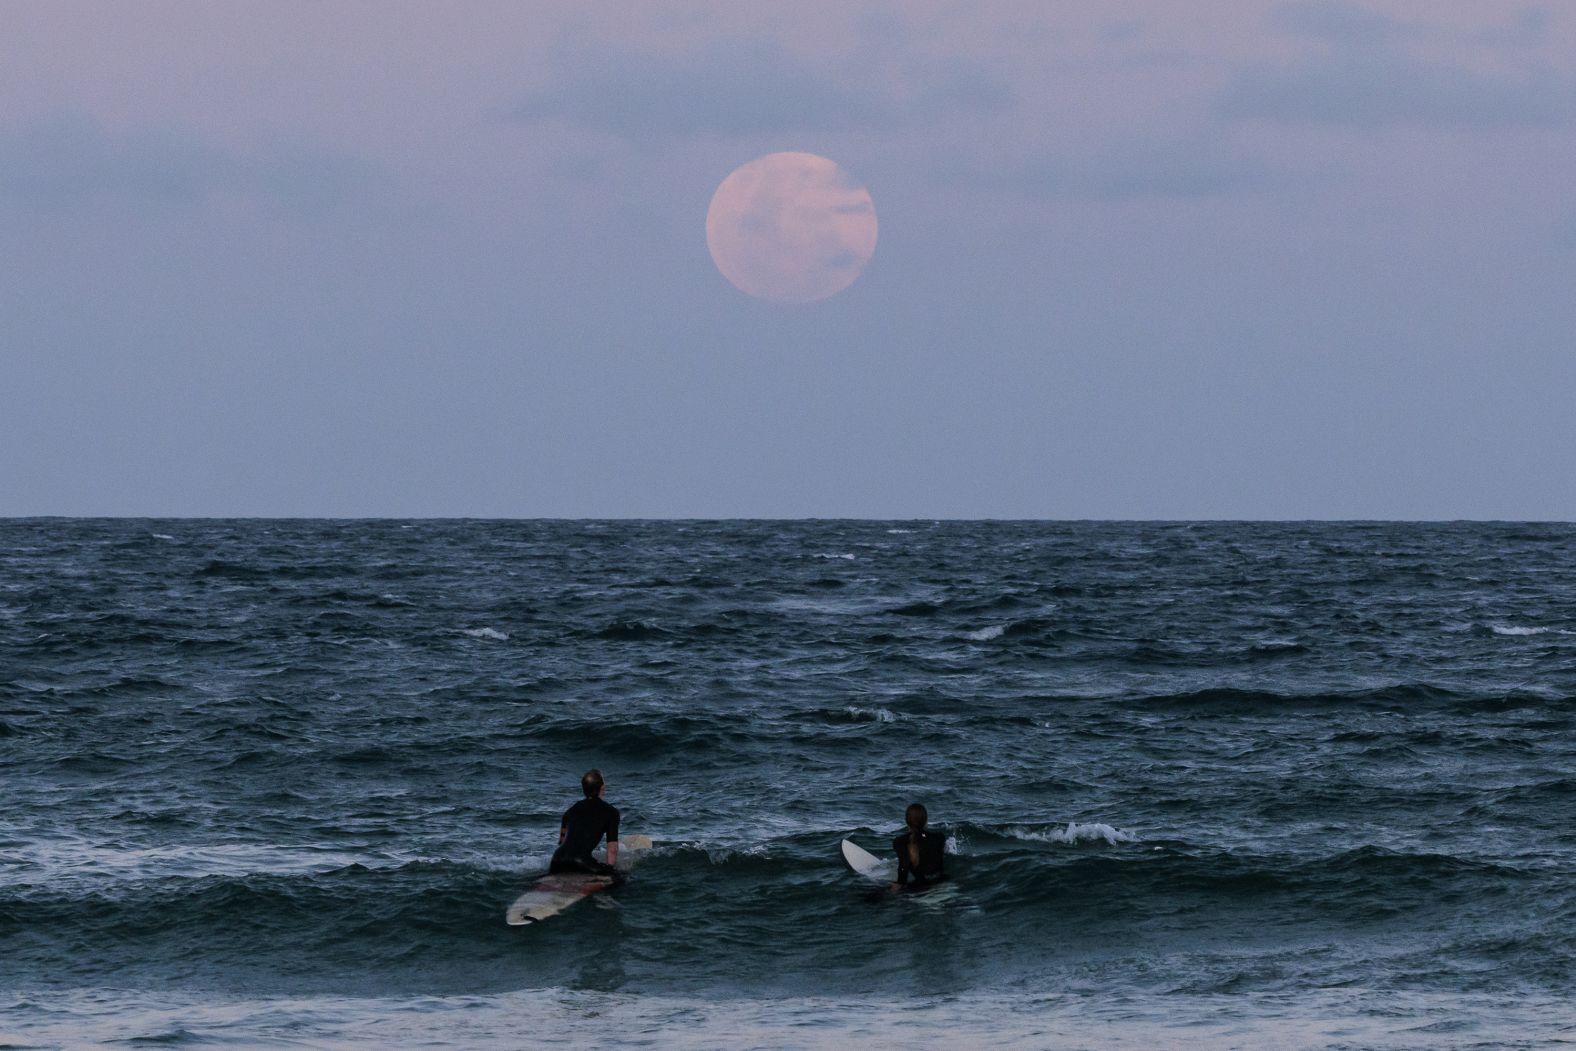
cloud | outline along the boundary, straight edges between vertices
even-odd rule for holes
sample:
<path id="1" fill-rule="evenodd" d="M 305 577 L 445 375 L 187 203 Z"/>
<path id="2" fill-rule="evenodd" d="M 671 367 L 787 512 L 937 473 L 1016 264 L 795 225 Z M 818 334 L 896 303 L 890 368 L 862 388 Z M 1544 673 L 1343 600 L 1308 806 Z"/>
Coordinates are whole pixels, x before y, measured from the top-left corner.
<path id="1" fill-rule="evenodd" d="M 1300 178 L 1269 166 L 1218 137 L 1202 135 L 1184 139 L 1140 139 L 1119 144 L 1082 156 L 1045 156 L 963 173 L 961 181 L 1002 187 L 1036 195 L 1116 201 L 1150 198 L 1204 198 L 1270 191 Z"/>
<path id="2" fill-rule="evenodd" d="M 1548 40 L 1548 32 L 1554 21 L 1553 16 L 1547 11 L 1536 8 L 1525 8 L 1515 14 L 1508 24 L 1487 29 L 1478 35 L 1477 42 L 1491 47 L 1514 48 L 1528 48 L 1540 46 Z"/>
<path id="3" fill-rule="evenodd" d="M 769 40 L 719 41 L 686 53 L 671 55 L 586 44 L 561 46 L 553 56 L 548 84 L 514 105 L 510 115 L 521 121 L 561 120 L 633 140 L 708 135 L 728 137 L 796 131 L 886 128 L 946 111 L 998 109 L 1011 102 L 1010 90 L 984 69 L 961 60 L 906 69 L 902 90 L 833 75 Z"/>
<path id="4" fill-rule="evenodd" d="M 1556 223 L 1553 229 L 1553 242 L 1557 248 L 1576 257 L 1576 212 L 1572 212 L 1562 223 Z"/>
<path id="5" fill-rule="evenodd" d="M 1230 119 L 1257 119 L 1289 124 L 1319 124 L 1371 130 L 1392 126 L 1483 128 L 1562 125 L 1576 119 L 1576 82 L 1547 70 L 1534 70 L 1518 75 L 1493 75 L 1386 51 L 1332 54 L 1302 60 L 1286 67 L 1260 66 L 1239 70 L 1219 100 L 1219 114 Z"/>
<path id="6" fill-rule="evenodd" d="M 1495 48 L 1531 48 L 1545 43 L 1555 18 L 1547 11 L 1533 6 L 1512 11 L 1505 22 L 1470 34 L 1454 33 L 1424 22 L 1399 19 L 1345 0 L 1291 0 L 1271 10 L 1268 21 L 1274 27 L 1292 35 L 1343 45 L 1392 45 L 1402 41 L 1433 40 L 1480 45 Z"/>
<path id="7" fill-rule="evenodd" d="M 369 177 L 365 166 L 347 155 L 286 144 L 246 156 L 220 146 L 190 130 L 171 127 L 142 127 L 113 133 L 90 116 L 72 113 L 0 127 L 0 196 L 52 207 L 68 207 L 96 200 L 163 206 L 194 205 L 221 193 L 270 198 L 298 211 L 311 212 L 334 206 L 360 190 Z"/>
<path id="8" fill-rule="evenodd" d="M 1347 127 L 1368 130 L 1390 127 L 1459 128 L 1493 128 L 1560 125 L 1576 120 L 1576 80 L 1545 68 L 1530 68 L 1518 73 L 1487 73 L 1462 65 L 1420 58 L 1405 49 L 1406 42 L 1442 36 L 1417 23 L 1403 22 L 1347 3 L 1298 1 L 1278 7 L 1270 18 L 1280 29 L 1321 42 L 1322 49 L 1284 65 L 1258 64 L 1238 69 L 1218 100 L 1218 114 L 1226 118 Z M 1526 10 L 1509 26 L 1507 39 L 1527 41 L 1543 34 L 1548 19 L 1538 11 Z M 1458 51 L 1463 43 L 1486 43 L 1481 33 L 1472 42 L 1449 40 Z"/>
<path id="9" fill-rule="evenodd" d="M 1342 0 L 1294 0 L 1273 9 L 1269 18 L 1272 26 L 1295 35 L 1342 43 L 1386 43 L 1419 35 L 1420 27 Z"/>

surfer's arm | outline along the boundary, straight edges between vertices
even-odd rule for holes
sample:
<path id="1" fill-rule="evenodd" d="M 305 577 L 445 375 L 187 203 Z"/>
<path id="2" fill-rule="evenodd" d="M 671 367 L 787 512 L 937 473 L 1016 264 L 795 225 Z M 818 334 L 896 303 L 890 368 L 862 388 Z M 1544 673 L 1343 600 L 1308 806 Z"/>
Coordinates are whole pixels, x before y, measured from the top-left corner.
<path id="1" fill-rule="evenodd" d="M 606 854 L 607 864 L 612 865 L 616 864 L 619 845 L 618 841 L 619 833 L 619 825 L 621 814 L 617 808 L 612 808 L 606 829 L 607 847 Z"/>

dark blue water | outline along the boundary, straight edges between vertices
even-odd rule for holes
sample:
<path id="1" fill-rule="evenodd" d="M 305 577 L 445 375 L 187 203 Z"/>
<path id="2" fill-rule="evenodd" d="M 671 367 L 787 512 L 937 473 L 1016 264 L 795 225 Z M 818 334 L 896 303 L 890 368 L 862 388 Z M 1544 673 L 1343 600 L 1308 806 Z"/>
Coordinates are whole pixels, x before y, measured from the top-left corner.
<path id="1" fill-rule="evenodd" d="M 1576 1038 L 1576 667 L 1576 526 L 1507 524 L 733 523 L 28 520 L 0 526 L 0 1043 L 52 1045 L 108 1040 L 357 1043 L 381 1026 L 446 1046 L 517 1046 L 522 1024 L 547 1041 L 611 1019 L 658 1042 L 827 1046 L 882 1037 L 853 1023 L 895 1010 L 918 1026 L 1028 1047 L 1076 1031 L 1075 1046 L 1229 1045 L 1338 1046 L 1544 1046 Z M 626 887 L 533 929 L 507 928 L 502 910 L 550 854 L 560 815 L 590 765 L 603 769 L 627 829 L 659 840 Z M 837 862 L 844 835 L 881 851 L 916 798 L 951 836 L 953 887 L 932 899 L 874 897 Z"/>

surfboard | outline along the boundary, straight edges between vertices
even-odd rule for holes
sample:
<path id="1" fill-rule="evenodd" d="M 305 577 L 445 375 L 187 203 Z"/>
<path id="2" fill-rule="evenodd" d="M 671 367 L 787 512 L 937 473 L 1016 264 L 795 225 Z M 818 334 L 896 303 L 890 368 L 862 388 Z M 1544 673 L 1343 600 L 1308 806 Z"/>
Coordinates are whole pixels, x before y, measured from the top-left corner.
<path id="1" fill-rule="evenodd" d="M 529 925 L 548 919 L 584 899 L 615 884 L 615 878 L 581 873 L 561 873 L 541 876 L 509 906 L 506 912 L 506 923 L 513 926 Z M 622 873 L 632 868 L 639 855 L 652 847 L 651 837 L 642 835 L 621 837 L 617 868 Z"/>
<path id="2" fill-rule="evenodd" d="M 884 861 L 855 844 L 846 838 L 841 844 L 842 857 L 851 871 L 874 882 L 886 884 L 896 881 L 896 860 Z"/>
<path id="3" fill-rule="evenodd" d="M 901 887 L 894 887 L 897 877 L 897 861 L 895 857 L 887 859 L 879 858 L 846 839 L 841 842 L 842 858 L 849 869 L 858 875 L 882 887 L 904 896 L 922 897 L 938 903 L 951 899 L 957 892 L 956 885 L 950 882 L 911 883 Z"/>

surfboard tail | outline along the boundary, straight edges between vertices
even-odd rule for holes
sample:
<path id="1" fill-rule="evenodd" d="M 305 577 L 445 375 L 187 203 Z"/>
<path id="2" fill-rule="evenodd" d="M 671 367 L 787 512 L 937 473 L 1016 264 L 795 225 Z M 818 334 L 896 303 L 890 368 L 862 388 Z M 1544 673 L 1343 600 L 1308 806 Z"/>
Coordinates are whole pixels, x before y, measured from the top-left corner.
<path id="1" fill-rule="evenodd" d="M 855 844 L 850 840 L 846 839 L 841 842 L 841 854 L 846 865 L 854 873 L 872 881 L 886 883 L 896 879 L 895 862 L 889 864 Z"/>

